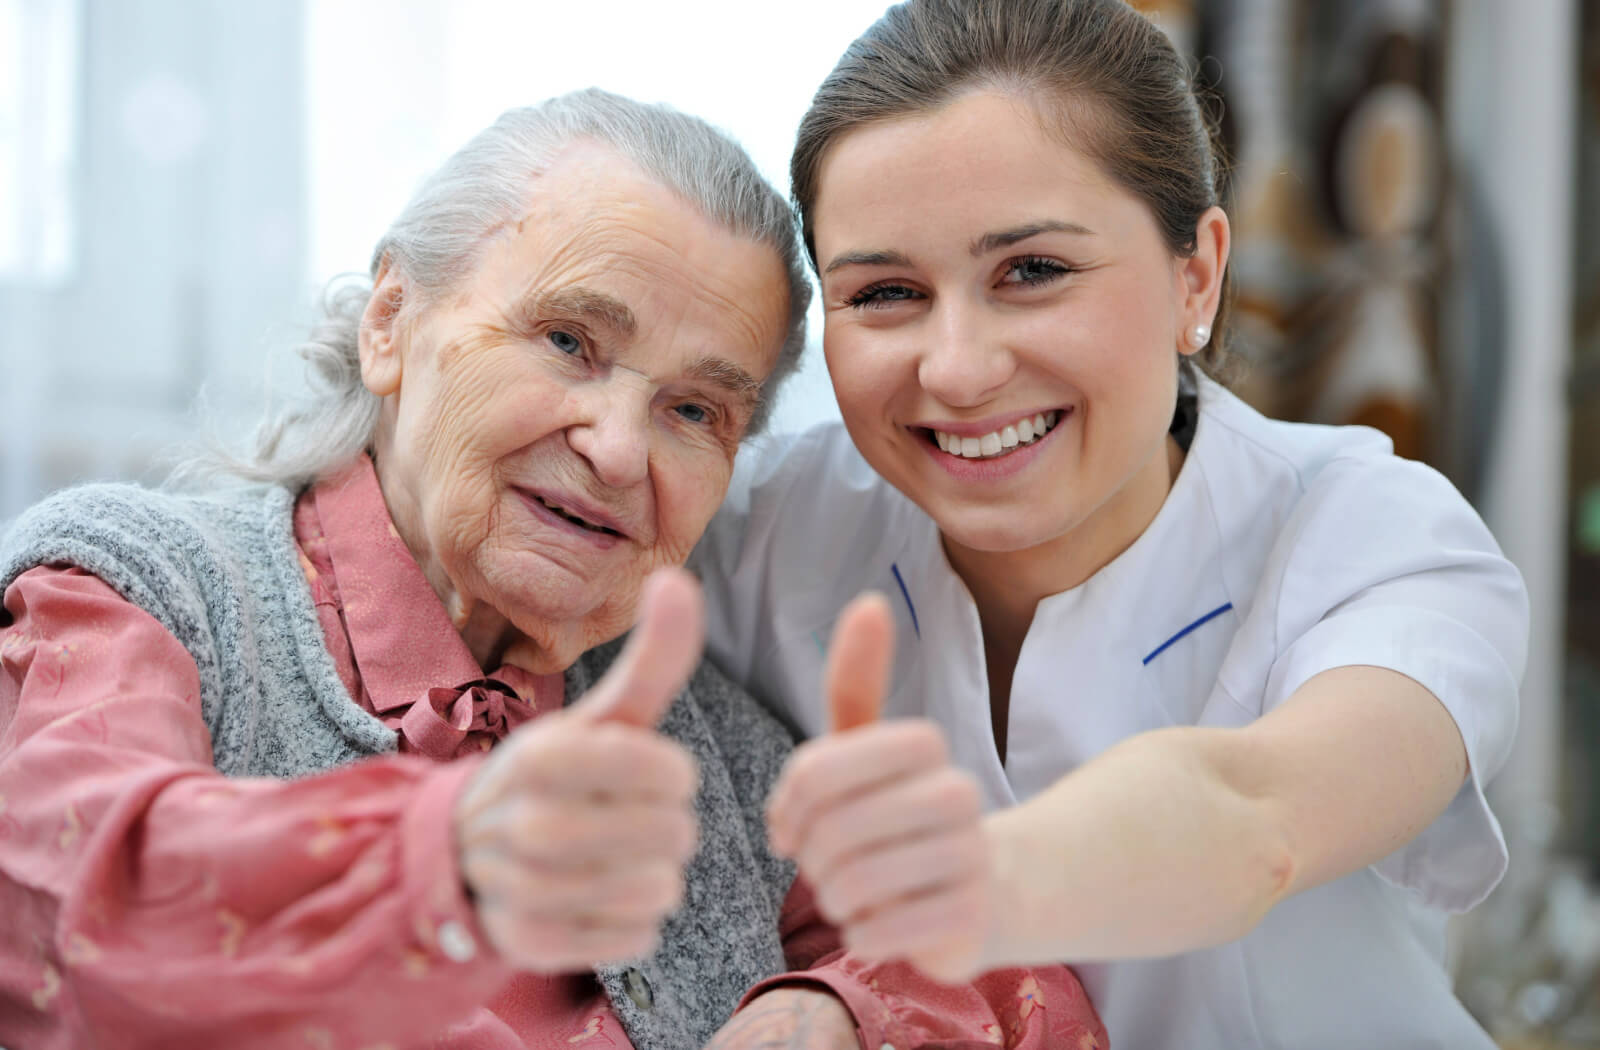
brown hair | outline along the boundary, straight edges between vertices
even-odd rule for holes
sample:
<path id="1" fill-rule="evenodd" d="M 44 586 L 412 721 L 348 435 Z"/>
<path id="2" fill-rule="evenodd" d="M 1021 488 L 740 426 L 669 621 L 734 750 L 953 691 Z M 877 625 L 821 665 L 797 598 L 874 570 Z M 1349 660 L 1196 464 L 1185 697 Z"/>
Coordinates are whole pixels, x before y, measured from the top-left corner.
<path id="1" fill-rule="evenodd" d="M 1119 184 L 1147 203 L 1173 255 L 1187 257 L 1195 251 L 1198 219 L 1208 208 L 1222 203 L 1227 174 L 1213 115 L 1202 108 L 1192 71 L 1157 27 L 1121 0 L 910 0 L 891 8 L 850 46 L 817 92 L 800 125 L 791 164 L 791 185 L 808 253 L 816 266 L 812 216 L 822 162 L 834 141 L 862 126 L 936 109 L 975 88 L 991 87 L 1046 100 L 1048 116 Z M 1226 273 L 1211 340 L 1193 359 L 1207 373 L 1221 379 L 1227 370 L 1226 325 L 1233 282 Z"/>

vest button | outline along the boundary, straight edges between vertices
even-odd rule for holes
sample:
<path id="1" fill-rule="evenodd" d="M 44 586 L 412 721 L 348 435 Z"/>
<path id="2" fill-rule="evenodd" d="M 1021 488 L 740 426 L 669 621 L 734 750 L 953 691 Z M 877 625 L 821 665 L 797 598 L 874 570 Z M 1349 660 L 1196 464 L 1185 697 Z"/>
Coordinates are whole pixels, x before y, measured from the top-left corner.
<path id="1" fill-rule="evenodd" d="M 649 1010 L 653 1008 L 654 998 L 650 984 L 642 972 L 636 968 L 630 968 L 624 972 L 624 983 L 627 994 L 633 1003 L 642 1010 Z"/>

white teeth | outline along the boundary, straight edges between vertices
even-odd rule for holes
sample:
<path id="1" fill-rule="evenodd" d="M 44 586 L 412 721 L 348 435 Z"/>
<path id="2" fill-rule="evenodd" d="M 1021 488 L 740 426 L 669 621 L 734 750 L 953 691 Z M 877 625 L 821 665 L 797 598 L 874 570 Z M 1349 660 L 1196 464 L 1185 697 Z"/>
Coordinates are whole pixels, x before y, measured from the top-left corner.
<path id="1" fill-rule="evenodd" d="M 999 430 L 977 437 L 966 437 L 935 429 L 933 433 L 936 442 L 941 450 L 958 457 L 972 459 L 994 457 L 1017 447 L 1025 446 L 1042 437 L 1055 426 L 1059 415 L 1055 410 L 1022 419 Z"/>

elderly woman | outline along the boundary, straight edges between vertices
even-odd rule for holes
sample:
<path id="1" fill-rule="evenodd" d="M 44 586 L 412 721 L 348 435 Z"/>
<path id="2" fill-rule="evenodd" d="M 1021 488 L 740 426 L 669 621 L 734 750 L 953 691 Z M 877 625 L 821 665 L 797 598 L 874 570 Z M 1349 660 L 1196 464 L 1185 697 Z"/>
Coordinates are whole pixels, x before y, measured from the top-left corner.
<path id="1" fill-rule="evenodd" d="M 848 1044 L 1004 1034 L 1018 1045 L 1103 1035 L 1070 974 L 1059 966 L 1023 975 L 1054 1002 L 1048 1018 L 1013 983 L 943 991 L 904 967 L 870 967 L 850 959 L 766 845 L 760 806 L 790 745 L 780 727 L 700 662 L 700 595 L 679 566 L 724 495 L 736 450 L 798 358 L 808 295 L 788 211 L 735 145 L 692 117 L 587 91 L 503 116 L 428 180 L 376 250 L 372 285 L 338 298 L 307 349 L 321 392 L 265 429 L 256 457 L 194 493 L 102 485 L 60 493 L 20 518 L 0 554 L 0 1045 L 12 1047 L 391 1047 L 698 1046 L 714 1034 L 750 987 L 790 967 L 820 965 L 761 987 L 757 1002 L 852 1014 Z M 722 1032 L 721 1046 L 756 1045 L 763 1028 L 753 1019 Z M 612 643 L 638 619 L 627 649 Z"/>

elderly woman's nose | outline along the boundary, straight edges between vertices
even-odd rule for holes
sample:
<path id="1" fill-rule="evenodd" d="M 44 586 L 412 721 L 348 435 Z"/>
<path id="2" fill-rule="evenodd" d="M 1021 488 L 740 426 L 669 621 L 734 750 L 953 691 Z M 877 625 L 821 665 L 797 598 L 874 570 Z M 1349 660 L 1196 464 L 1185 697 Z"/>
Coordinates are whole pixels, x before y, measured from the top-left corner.
<path id="1" fill-rule="evenodd" d="M 640 404 L 636 398 L 623 396 L 614 398 L 596 407 L 587 420 L 570 426 L 567 431 L 567 439 L 570 447 L 589 462 L 597 477 L 608 486 L 625 487 L 642 481 L 648 473 L 650 425 L 649 403 Z"/>

